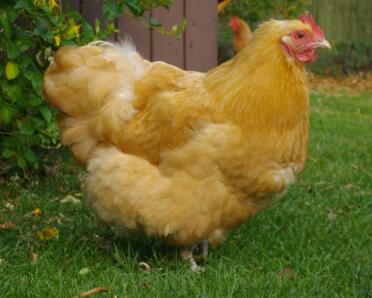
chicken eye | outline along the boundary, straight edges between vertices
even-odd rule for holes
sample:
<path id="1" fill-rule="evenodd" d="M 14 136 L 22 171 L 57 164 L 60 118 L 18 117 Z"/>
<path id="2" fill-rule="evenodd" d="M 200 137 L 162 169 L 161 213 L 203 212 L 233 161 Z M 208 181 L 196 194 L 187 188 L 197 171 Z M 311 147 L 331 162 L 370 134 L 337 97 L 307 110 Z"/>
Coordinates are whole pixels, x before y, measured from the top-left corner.
<path id="1" fill-rule="evenodd" d="M 296 36 L 298 39 L 303 39 L 305 36 L 306 35 L 302 32 L 298 32 L 297 31 Z"/>

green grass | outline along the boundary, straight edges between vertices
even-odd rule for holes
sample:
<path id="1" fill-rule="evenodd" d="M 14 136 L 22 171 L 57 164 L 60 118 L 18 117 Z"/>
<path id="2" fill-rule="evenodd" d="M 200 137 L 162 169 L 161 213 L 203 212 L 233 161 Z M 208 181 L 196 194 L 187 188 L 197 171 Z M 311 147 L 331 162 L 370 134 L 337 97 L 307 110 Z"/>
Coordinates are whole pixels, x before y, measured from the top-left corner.
<path id="1" fill-rule="evenodd" d="M 0 297 L 69 297 L 98 286 L 111 287 L 109 294 L 98 294 L 99 297 L 179 297 L 372 297 L 372 94 L 368 93 L 353 97 L 317 95 L 312 97 L 311 142 L 307 169 L 296 184 L 287 193 L 284 200 L 275 203 L 239 229 L 233 232 L 224 244 L 211 252 L 205 265 L 206 271 L 202 274 L 193 274 L 179 257 L 176 249 L 165 247 L 161 242 L 143 239 L 136 239 L 116 236 L 110 229 L 95 224 L 90 210 L 82 204 L 60 203 L 67 194 L 80 194 L 80 186 L 76 177 L 80 170 L 67 164 L 54 170 L 54 174 L 39 180 L 32 179 L 26 183 L 15 179 L 0 186 L 0 224 L 7 220 L 17 223 L 17 229 L 0 230 Z M 43 242 L 35 234 L 44 227 L 56 227 L 59 231 L 59 238 Z M 151 272 L 142 271 L 137 264 L 145 260 L 152 268 Z M 43 212 L 39 218 L 28 214 L 38 206 Z M 38 253 L 38 260 L 32 263 L 30 252 Z M 86 274 L 78 273 L 84 268 L 89 268 Z M 13 210 L 9 209 L 10 204 L 14 206 Z"/>

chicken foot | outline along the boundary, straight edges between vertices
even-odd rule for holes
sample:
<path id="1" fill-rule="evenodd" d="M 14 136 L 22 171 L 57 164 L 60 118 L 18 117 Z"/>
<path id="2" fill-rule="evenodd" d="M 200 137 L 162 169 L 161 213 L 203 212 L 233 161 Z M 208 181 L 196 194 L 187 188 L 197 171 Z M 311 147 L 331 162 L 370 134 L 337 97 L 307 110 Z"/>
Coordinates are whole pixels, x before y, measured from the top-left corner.
<path id="1" fill-rule="evenodd" d="M 182 249 L 181 254 L 182 258 L 190 263 L 190 270 L 193 272 L 199 273 L 204 271 L 204 268 L 198 265 L 195 260 L 193 253 L 197 248 L 201 254 L 202 259 L 206 259 L 208 252 L 208 240 L 204 239 L 199 243 L 195 245 L 190 249 L 191 248 L 186 248 Z"/>
<path id="2" fill-rule="evenodd" d="M 183 248 L 181 252 L 182 259 L 189 262 L 191 271 L 196 273 L 200 273 L 204 271 L 204 268 L 203 268 L 197 264 L 194 258 L 193 253 L 193 248 Z"/>

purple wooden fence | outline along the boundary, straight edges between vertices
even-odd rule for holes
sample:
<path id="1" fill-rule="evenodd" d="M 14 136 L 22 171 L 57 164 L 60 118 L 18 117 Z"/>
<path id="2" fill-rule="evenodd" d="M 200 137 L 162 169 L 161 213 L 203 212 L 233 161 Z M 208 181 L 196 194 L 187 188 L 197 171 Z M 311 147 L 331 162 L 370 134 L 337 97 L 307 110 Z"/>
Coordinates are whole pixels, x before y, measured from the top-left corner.
<path id="1" fill-rule="evenodd" d="M 119 17 L 117 21 L 117 26 L 120 32 L 117 38 L 122 39 L 127 35 L 131 37 L 136 45 L 140 53 L 147 59 L 154 61 L 161 60 L 172 64 L 187 70 L 205 71 L 217 65 L 217 9 L 216 11 L 217 0 L 174 0 L 171 8 L 168 12 L 165 8 L 157 8 L 146 14 L 147 18 L 153 17 L 160 21 L 168 30 L 175 24 L 179 24 L 184 17 L 187 21 L 187 27 L 181 39 L 177 40 L 174 36 L 165 36 L 156 31 L 147 28 L 137 20 L 132 18 L 125 14 Z M 93 24 L 95 18 L 102 19 L 102 4 L 93 0 L 64 0 L 65 3 L 69 2 L 73 9 L 77 10 L 83 15 Z"/>

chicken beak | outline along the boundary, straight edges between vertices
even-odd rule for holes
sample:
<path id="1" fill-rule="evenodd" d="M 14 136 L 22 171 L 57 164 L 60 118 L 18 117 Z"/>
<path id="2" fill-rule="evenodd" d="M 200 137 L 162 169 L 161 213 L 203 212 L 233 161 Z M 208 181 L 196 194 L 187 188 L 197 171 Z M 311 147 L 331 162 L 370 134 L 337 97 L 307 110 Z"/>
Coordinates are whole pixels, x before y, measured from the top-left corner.
<path id="1" fill-rule="evenodd" d="M 313 48 L 326 48 L 331 49 L 331 45 L 326 39 L 322 39 L 324 40 L 318 42 L 314 42 L 312 45 Z"/>

